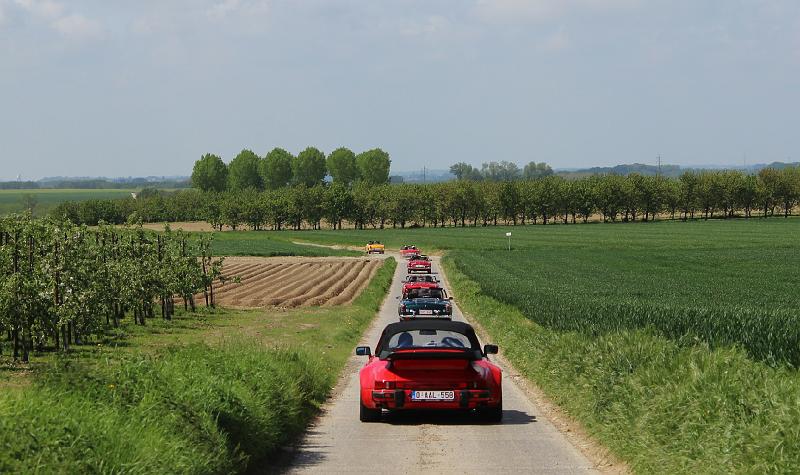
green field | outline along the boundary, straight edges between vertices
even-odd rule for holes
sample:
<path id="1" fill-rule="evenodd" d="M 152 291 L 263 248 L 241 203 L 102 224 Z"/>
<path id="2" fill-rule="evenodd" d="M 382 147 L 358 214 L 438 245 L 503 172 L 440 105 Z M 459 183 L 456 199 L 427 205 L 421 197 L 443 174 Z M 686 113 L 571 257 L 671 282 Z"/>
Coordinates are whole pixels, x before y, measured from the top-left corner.
<path id="1" fill-rule="evenodd" d="M 781 220 L 744 220 L 460 229 L 462 228 L 279 233 L 280 238 L 355 245 L 370 239 L 381 239 L 390 248 L 413 243 L 430 252 L 444 252 L 456 300 L 505 348 L 504 352 L 520 370 L 636 471 L 670 473 L 788 472 L 800 465 L 800 314 L 800 219 Z M 512 232 L 512 251 L 507 250 L 505 232 Z"/>
<path id="2" fill-rule="evenodd" d="M 108 199 L 129 197 L 132 191 L 139 191 L 130 189 L 34 189 L 26 190 L 0 190 L 0 215 L 26 211 L 26 197 L 31 197 L 35 203 L 34 214 L 40 216 L 45 214 L 60 203 L 67 201 L 83 201 L 91 199 Z"/>
<path id="3" fill-rule="evenodd" d="M 281 238 L 273 233 L 258 231 L 237 231 L 235 232 L 218 232 L 214 234 L 213 251 L 216 255 L 231 256 L 307 256 L 311 257 L 324 256 L 360 256 L 364 253 L 342 249 L 334 249 L 323 247 L 303 245 L 299 245 Z"/>
<path id="4" fill-rule="evenodd" d="M 171 322 L 152 318 L 146 326 L 135 325 L 127 318 L 118 329 L 110 331 L 105 339 L 75 346 L 68 355 L 36 354 L 32 365 L 14 365 L 6 353 L 0 355 L 0 473 L 245 473 L 274 465 L 277 452 L 300 435 L 329 393 L 352 350 L 381 305 L 393 277 L 395 262 L 389 259 L 352 305 L 321 307 L 240 311 L 220 309 L 190 314 L 179 312 Z"/>

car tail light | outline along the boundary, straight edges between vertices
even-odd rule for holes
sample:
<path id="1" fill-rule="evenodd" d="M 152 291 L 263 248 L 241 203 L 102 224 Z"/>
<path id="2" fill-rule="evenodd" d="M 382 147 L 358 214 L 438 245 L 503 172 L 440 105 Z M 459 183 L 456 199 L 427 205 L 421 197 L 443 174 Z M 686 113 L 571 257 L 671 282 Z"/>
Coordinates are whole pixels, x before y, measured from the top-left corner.
<path id="1" fill-rule="evenodd" d="M 445 308 L 447 313 L 451 313 L 452 311 L 452 306 L 449 304 L 447 304 Z"/>
<path id="2" fill-rule="evenodd" d="M 400 309 L 402 313 L 406 312 L 406 306 L 405 304 L 401 304 L 401 305 Z"/>
<path id="3" fill-rule="evenodd" d="M 374 384 L 374 388 L 377 389 L 395 389 L 396 385 L 395 381 L 376 380 Z"/>

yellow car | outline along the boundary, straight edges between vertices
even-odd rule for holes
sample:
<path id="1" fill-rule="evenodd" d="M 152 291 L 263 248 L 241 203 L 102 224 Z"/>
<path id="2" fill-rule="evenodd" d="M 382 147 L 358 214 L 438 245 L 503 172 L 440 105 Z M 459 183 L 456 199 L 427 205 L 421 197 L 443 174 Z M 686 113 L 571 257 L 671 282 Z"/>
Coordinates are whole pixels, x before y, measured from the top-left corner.
<path id="1" fill-rule="evenodd" d="M 384 254 L 385 250 L 385 245 L 378 241 L 370 241 L 366 246 L 366 253 L 369 254 L 375 253 Z"/>

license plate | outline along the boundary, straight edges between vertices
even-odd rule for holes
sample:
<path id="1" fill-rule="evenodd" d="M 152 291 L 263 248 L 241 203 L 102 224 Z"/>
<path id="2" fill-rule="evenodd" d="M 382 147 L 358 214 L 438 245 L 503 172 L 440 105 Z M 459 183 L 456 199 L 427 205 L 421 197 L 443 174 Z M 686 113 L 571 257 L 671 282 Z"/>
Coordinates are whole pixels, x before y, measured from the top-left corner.
<path id="1" fill-rule="evenodd" d="M 423 265 L 417 265 L 414 267 L 419 268 L 425 268 L 425 266 Z"/>
<path id="2" fill-rule="evenodd" d="M 455 395 L 454 391 L 412 391 L 411 398 L 413 400 L 443 401 L 451 401 L 455 399 Z"/>
<path id="3" fill-rule="evenodd" d="M 433 313 L 433 311 L 428 309 L 421 309 L 423 310 L 419 310 L 419 314 L 424 315 L 432 315 Z"/>

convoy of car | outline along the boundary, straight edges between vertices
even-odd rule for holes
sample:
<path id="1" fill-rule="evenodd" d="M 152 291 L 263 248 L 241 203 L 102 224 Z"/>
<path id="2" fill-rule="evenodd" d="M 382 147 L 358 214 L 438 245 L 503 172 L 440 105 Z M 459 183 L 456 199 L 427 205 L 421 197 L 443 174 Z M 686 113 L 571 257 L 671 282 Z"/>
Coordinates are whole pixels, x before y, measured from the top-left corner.
<path id="1" fill-rule="evenodd" d="M 436 276 L 431 273 L 431 260 L 414 246 L 403 246 L 400 252 L 409 251 L 408 275 L 402 280 L 402 292 L 398 306 L 399 321 L 385 327 L 373 354 L 369 346 L 358 347 L 355 354 L 368 357 L 367 363 L 360 371 L 360 421 L 365 422 L 378 422 L 385 410 L 391 412 L 420 409 L 449 410 L 474 413 L 489 422 L 500 422 L 502 418 L 502 370 L 489 360 L 489 355 L 498 353 L 497 345 L 480 346 L 474 330 L 468 323 L 452 321 L 452 301 Z M 427 269 L 425 275 L 414 275 L 419 271 L 418 264 Z"/>

